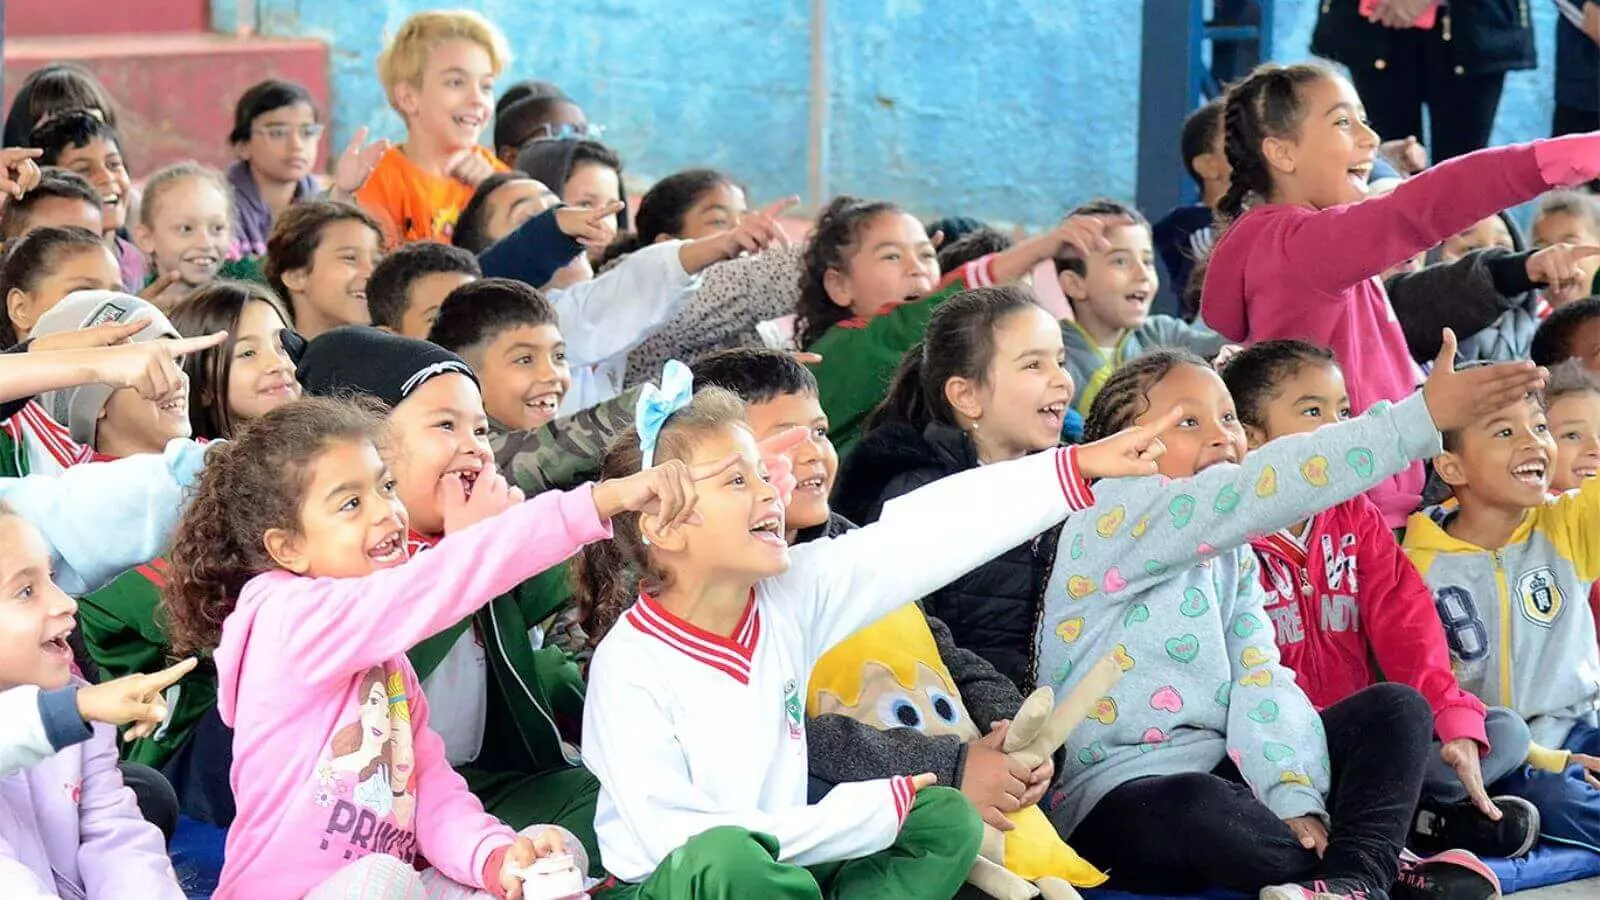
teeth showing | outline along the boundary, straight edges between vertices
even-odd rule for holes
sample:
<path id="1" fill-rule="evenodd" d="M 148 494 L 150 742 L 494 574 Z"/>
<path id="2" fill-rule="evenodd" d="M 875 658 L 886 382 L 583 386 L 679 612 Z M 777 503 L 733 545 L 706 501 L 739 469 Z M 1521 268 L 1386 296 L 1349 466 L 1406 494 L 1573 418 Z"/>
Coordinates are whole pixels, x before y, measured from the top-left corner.
<path id="1" fill-rule="evenodd" d="M 779 533 L 783 524 L 780 519 L 776 517 L 770 517 L 759 522 L 751 528 L 751 532 L 767 532 L 775 534 Z"/>
<path id="2" fill-rule="evenodd" d="M 1512 470 L 1513 476 L 1521 480 L 1542 482 L 1546 473 L 1546 465 L 1541 462 L 1529 462 L 1517 466 Z"/>
<path id="3" fill-rule="evenodd" d="M 1048 405 L 1042 408 L 1040 412 L 1045 414 L 1059 417 L 1063 415 L 1066 407 L 1065 402 L 1061 402 Z"/>
<path id="4" fill-rule="evenodd" d="M 397 560 L 403 555 L 404 549 L 403 537 L 398 531 L 389 536 L 369 551 L 369 556 L 379 562 L 389 562 Z"/>
<path id="5" fill-rule="evenodd" d="M 158 405 L 158 409 L 164 412 L 185 412 L 187 409 L 187 402 L 186 397 L 181 397 L 174 400 Z"/>
<path id="6" fill-rule="evenodd" d="M 821 490 L 825 481 L 825 477 L 820 475 L 801 480 L 796 483 L 796 488 L 800 490 Z"/>
<path id="7" fill-rule="evenodd" d="M 121 202 L 121 195 L 118 193 L 110 193 L 101 196 L 102 205 L 112 206 Z"/>
<path id="8" fill-rule="evenodd" d="M 546 395 L 526 401 L 525 405 L 536 411 L 553 415 L 558 408 L 560 399 L 558 395 Z"/>
<path id="9" fill-rule="evenodd" d="M 1365 163 L 1349 167 L 1350 174 L 1365 178 L 1369 177 L 1373 169 L 1372 163 Z"/>

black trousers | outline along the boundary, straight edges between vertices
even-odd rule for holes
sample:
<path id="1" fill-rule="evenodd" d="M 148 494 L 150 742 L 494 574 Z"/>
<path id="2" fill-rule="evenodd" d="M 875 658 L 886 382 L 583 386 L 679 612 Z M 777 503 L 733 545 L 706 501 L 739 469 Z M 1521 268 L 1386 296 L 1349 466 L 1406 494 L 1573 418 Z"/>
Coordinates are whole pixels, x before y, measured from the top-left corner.
<path id="1" fill-rule="evenodd" d="M 1371 125 L 1385 141 L 1413 136 L 1425 141 L 1434 163 L 1487 147 L 1503 88 L 1504 74 L 1470 76 L 1456 75 L 1437 26 L 1429 30 L 1403 29 L 1392 37 L 1391 52 L 1383 69 L 1368 67 L 1352 72 L 1352 81 L 1366 109 Z M 1427 106 L 1429 131 L 1424 135 L 1422 111 Z"/>
<path id="2" fill-rule="evenodd" d="M 160 829 L 166 842 L 170 843 L 178 824 L 179 810 L 178 798 L 172 786 L 161 773 L 147 766 L 135 763 L 121 762 L 119 767 L 124 783 L 134 794 L 143 817 Z"/>
<path id="3" fill-rule="evenodd" d="M 1143 778 L 1122 785 L 1104 797 L 1070 835 L 1072 847 L 1110 875 L 1109 888 L 1140 893 L 1187 894 L 1218 887 L 1253 894 L 1266 886 L 1326 877 L 1355 877 L 1387 891 L 1398 871 L 1398 855 L 1408 835 L 1421 787 L 1425 762 L 1432 749 L 1433 718 L 1426 701 L 1411 687 L 1385 682 L 1356 693 L 1322 712 L 1332 770 L 1327 808 L 1331 819 L 1329 846 L 1323 859 L 1301 847 L 1287 825 L 1256 799 L 1227 759 L 1215 771 Z"/>

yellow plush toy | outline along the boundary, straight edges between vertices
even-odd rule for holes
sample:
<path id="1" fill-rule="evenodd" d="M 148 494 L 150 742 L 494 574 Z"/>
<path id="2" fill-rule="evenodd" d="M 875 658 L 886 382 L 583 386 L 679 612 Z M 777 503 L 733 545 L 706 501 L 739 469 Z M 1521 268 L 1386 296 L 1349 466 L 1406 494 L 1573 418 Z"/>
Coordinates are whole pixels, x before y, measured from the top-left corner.
<path id="1" fill-rule="evenodd" d="M 861 630 L 820 658 L 811 675 L 807 715 L 840 714 L 881 729 L 916 727 L 930 735 L 955 735 L 965 743 L 981 736 L 962 702 L 922 611 L 912 603 Z M 1024 900 L 1042 895 L 1049 900 L 1071 900 L 1080 896 L 1073 886 L 1095 887 L 1107 879 L 1062 840 L 1041 810 L 1034 806 L 1007 815 L 1016 827 L 1007 834 L 986 826 L 985 841 L 968 881 L 999 900 Z M 1003 750 L 1031 769 L 1051 756 L 1089 711 L 1095 699 L 1105 695 L 1122 671 L 1108 658 L 1091 669 L 1062 704 L 1056 705 L 1050 688 L 1042 687 L 1029 696 L 1011 724 Z"/>

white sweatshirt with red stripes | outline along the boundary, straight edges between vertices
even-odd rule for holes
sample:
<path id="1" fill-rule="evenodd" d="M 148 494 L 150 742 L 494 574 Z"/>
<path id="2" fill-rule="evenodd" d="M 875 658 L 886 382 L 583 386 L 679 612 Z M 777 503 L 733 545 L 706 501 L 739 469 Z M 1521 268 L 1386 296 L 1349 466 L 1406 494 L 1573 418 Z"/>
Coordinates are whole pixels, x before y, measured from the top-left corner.
<path id="1" fill-rule="evenodd" d="M 731 636 L 714 635 L 674 616 L 651 598 L 641 596 L 599 645 L 591 665 L 583 728 L 583 759 L 602 784 L 594 824 L 607 869 L 623 882 L 643 882 L 673 850 L 704 830 L 731 825 L 774 836 L 783 862 L 808 865 L 863 857 L 890 847 L 914 799 L 909 779 L 897 778 L 838 785 L 818 804 L 808 806 L 804 703 L 810 671 L 820 656 L 856 630 L 936 589 L 1094 502 L 1077 470 L 1075 450 L 1068 448 L 959 473 L 890 502 L 876 524 L 790 549 L 790 570 L 756 584 L 743 618 Z"/>

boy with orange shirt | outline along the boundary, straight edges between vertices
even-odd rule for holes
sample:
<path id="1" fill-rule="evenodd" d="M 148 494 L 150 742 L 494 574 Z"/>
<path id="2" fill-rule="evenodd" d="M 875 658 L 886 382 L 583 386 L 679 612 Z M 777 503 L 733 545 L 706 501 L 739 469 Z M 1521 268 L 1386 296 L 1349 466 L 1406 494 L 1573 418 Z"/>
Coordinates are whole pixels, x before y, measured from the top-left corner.
<path id="1" fill-rule="evenodd" d="M 492 117 L 494 81 L 510 57 L 504 37 L 487 19 L 468 10 L 425 11 L 409 17 L 378 57 L 378 72 L 391 106 L 405 119 L 408 131 L 405 142 L 388 150 L 355 198 L 382 223 L 390 246 L 422 240 L 450 241 L 455 221 L 479 182 L 505 166 L 477 141 Z"/>

